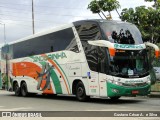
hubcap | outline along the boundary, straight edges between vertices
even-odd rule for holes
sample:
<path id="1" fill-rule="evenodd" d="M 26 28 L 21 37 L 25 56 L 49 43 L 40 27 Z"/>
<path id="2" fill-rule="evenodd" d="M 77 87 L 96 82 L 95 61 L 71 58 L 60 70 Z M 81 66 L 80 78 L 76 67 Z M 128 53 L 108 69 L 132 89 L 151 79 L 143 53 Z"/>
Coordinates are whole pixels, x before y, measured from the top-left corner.
<path id="1" fill-rule="evenodd" d="M 77 91 L 78 91 L 78 95 L 81 96 L 83 95 L 83 88 L 81 87 L 79 87 Z"/>

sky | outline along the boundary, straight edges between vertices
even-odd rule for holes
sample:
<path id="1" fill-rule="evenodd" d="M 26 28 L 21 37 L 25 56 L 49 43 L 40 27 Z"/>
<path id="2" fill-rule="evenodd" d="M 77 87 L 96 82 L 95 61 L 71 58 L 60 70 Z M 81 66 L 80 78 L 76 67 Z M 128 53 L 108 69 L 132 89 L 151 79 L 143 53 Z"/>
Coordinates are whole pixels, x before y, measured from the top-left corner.
<path id="1" fill-rule="evenodd" d="M 87 9 L 88 4 L 93 0 L 33 0 L 34 2 L 34 6 L 35 26 L 35 33 L 36 33 L 50 29 L 59 26 L 70 23 L 74 21 L 85 19 L 92 19 L 96 18 L 100 19 L 100 17 L 96 14 L 94 14 Z M 0 0 L 0 44 L 8 43 L 22 38 L 33 34 L 32 27 L 32 0 Z M 135 7 L 143 5 L 150 6 L 153 4 L 149 2 L 144 2 L 144 0 L 118 0 L 121 6 L 121 8 L 117 10 L 119 11 L 120 13 L 123 8 L 131 8 L 129 7 L 135 8 Z M 113 20 L 119 20 L 118 15 L 115 11 L 111 12 Z M 107 11 L 105 14 L 108 15 Z M 4 28 L 4 23 L 5 25 L 5 31 Z M 4 34 L 5 32 L 5 36 L 4 38 Z"/>

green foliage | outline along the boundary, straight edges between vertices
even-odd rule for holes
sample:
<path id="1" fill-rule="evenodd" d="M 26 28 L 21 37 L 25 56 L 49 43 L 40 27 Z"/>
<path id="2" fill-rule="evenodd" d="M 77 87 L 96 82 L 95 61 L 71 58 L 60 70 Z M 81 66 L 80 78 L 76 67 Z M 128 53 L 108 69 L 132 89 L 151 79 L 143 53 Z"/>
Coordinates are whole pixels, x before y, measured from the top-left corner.
<path id="1" fill-rule="evenodd" d="M 144 0 L 147 2 L 154 2 L 153 8 L 154 7 L 158 9 L 160 8 L 160 0 Z"/>
<path id="2" fill-rule="evenodd" d="M 100 4 L 102 8 L 103 11 L 107 11 L 110 12 L 114 10 L 119 8 L 120 6 L 119 2 L 116 0 L 100 0 Z"/>
<path id="3" fill-rule="evenodd" d="M 93 0 L 93 2 L 92 0 L 88 6 L 88 10 L 89 9 L 94 13 L 100 13 L 100 7 L 98 5 L 96 0 Z"/>
<path id="4" fill-rule="evenodd" d="M 150 2 L 154 2 L 154 3 L 153 7 L 149 7 L 147 8 L 144 6 L 140 6 L 135 8 L 130 8 L 128 9 L 126 8 L 122 10 L 120 18 L 123 22 L 124 21 L 130 22 L 134 24 L 138 27 L 142 34 L 143 40 L 145 41 L 149 41 L 153 43 L 157 43 L 160 42 L 160 0 L 146 0 L 144 1 Z M 116 0 L 97 0 L 99 1 L 94 0 L 93 1 L 92 0 L 88 6 L 88 10 L 89 8 L 93 13 L 97 13 L 100 15 L 99 13 L 101 13 L 105 16 L 103 12 L 108 11 L 111 18 L 111 14 L 110 12 L 114 10 L 117 10 L 120 6 L 119 2 Z"/>
<path id="5" fill-rule="evenodd" d="M 154 59 L 152 64 L 153 64 L 154 67 L 160 67 L 160 56 L 159 59 Z M 157 45 L 160 49 L 160 43 L 157 43 Z"/>
<path id="6" fill-rule="evenodd" d="M 116 9 L 120 8 L 120 5 L 118 1 L 116 0 L 98 0 L 100 1 L 93 0 L 93 2 L 92 0 L 88 6 L 88 10 L 89 9 L 94 13 L 100 13 L 102 11 L 106 12 L 106 11 L 110 13 L 112 11 Z"/>
<path id="7" fill-rule="evenodd" d="M 145 6 L 138 6 L 140 7 L 136 7 L 135 10 L 132 8 L 126 9 L 128 8 L 123 9 L 121 13 L 121 20 L 124 21 L 130 22 L 135 24 L 140 30 L 142 34 L 144 42 L 145 41 L 149 41 L 153 43 L 155 43 L 160 42 L 160 41 L 158 41 L 160 38 L 160 25 L 159 27 L 160 21 L 160 9 L 155 9 L 150 7 L 146 8 Z"/>
<path id="8" fill-rule="evenodd" d="M 157 58 L 155 58 L 155 50 L 152 48 L 148 48 L 150 52 L 149 51 L 150 60 L 152 64 L 153 67 L 160 67 L 160 56 L 157 60 Z M 160 43 L 155 44 L 160 48 Z"/>

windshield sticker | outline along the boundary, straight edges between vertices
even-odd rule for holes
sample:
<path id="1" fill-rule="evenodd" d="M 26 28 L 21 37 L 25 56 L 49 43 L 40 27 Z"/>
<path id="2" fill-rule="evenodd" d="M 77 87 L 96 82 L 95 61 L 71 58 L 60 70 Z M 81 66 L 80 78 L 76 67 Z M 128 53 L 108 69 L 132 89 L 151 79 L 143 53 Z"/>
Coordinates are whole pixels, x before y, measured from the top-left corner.
<path id="1" fill-rule="evenodd" d="M 129 69 L 128 71 L 128 75 L 134 75 L 134 74 L 133 70 Z"/>

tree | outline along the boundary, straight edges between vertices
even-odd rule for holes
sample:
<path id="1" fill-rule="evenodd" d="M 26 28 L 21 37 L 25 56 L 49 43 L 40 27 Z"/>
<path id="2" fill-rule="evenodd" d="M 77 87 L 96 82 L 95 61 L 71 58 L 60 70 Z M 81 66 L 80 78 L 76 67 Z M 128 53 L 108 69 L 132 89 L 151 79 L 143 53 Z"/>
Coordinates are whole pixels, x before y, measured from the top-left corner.
<path id="1" fill-rule="evenodd" d="M 108 19 L 105 15 L 105 14 L 103 13 L 107 11 L 109 14 L 109 18 L 112 18 L 111 13 L 111 11 L 116 10 L 121 7 L 120 6 L 120 5 L 118 1 L 116 0 L 100 0 L 98 1 L 95 0 L 91 1 L 92 2 L 88 5 L 88 9 L 89 9 L 94 13 L 98 13 L 100 15 L 101 12 L 105 18 Z"/>
<path id="2" fill-rule="evenodd" d="M 158 9 L 160 8 L 160 0 L 144 0 L 147 2 L 154 2 L 153 8 L 154 6 L 157 10 Z"/>
<path id="3" fill-rule="evenodd" d="M 122 10 L 121 15 L 119 15 L 121 20 L 124 21 L 130 22 L 135 24 L 140 30 L 142 34 L 143 40 L 145 41 L 149 41 L 153 43 L 155 43 L 160 42 L 160 0 L 146 0 L 144 1 L 151 2 L 153 1 L 154 3 L 153 7 L 149 7 L 141 6 L 134 8 L 136 9 L 130 8 L 128 9 L 126 8 Z M 104 12 L 108 11 L 109 13 L 110 19 L 111 17 L 111 11 L 116 10 L 121 6 L 117 0 L 100 0 L 98 1 L 94 0 L 88 5 L 88 9 L 90 9 L 93 13 L 97 13 L 102 17 L 100 14 L 101 13 L 108 19 L 105 15 Z"/>
<path id="4" fill-rule="evenodd" d="M 160 25 L 159 27 L 160 21 L 160 9 L 155 9 L 151 7 L 146 8 L 145 6 L 138 6 L 140 7 L 136 7 L 135 10 L 132 8 L 126 9 L 128 8 L 123 9 L 121 13 L 121 17 L 120 17 L 122 21 L 125 21 L 133 23 L 139 28 L 142 34 L 143 40 L 145 41 L 149 41 L 153 43 L 155 43 L 160 42 Z"/>
<path id="5" fill-rule="evenodd" d="M 92 13 L 98 13 L 98 14 L 103 20 L 103 17 L 99 14 L 102 13 L 105 18 L 106 18 L 106 17 L 103 12 L 101 6 L 101 2 L 99 1 L 93 0 L 93 2 L 92 0 L 88 6 L 88 10 L 89 8 L 91 12 L 92 10 Z"/>

